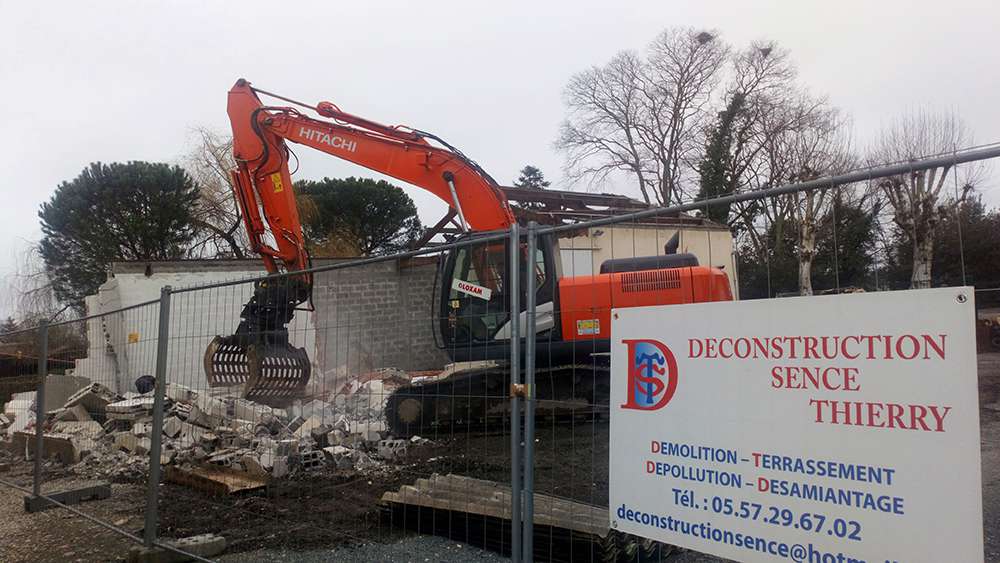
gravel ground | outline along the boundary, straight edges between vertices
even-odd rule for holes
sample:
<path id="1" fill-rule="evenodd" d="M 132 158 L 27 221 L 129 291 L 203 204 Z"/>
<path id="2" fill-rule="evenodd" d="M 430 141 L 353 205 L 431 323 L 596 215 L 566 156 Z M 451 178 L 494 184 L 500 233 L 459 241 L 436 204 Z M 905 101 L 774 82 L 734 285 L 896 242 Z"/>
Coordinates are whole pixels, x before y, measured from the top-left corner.
<path id="1" fill-rule="evenodd" d="M 509 558 L 464 544 L 430 536 L 413 536 L 391 543 L 372 543 L 353 546 L 344 546 L 336 549 L 295 552 L 266 550 L 228 555 L 218 559 L 222 562 L 235 562 L 272 563 L 280 562 L 315 563 L 333 561 L 348 563 L 387 562 L 411 563 L 428 562 L 450 562 L 509 561 Z M 670 557 L 664 563 L 712 563 L 724 560 L 694 552 L 683 552 Z"/>
<path id="2" fill-rule="evenodd" d="M 57 508 L 31 514 L 24 513 L 23 493 L 0 484 L 0 563 L 39 562 L 93 562 L 114 560 L 125 555 L 133 543 L 128 539 L 63 509 Z M 143 522 L 142 508 L 144 499 L 142 486 L 125 484 L 113 484 L 111 498 L 78 506 L 81 511 L 140 535 Z M 51 477 L 42 488 L 44 492 L 88 486 L 96 483 L 71 477 Z M 0 473 L 0 479 L 31 487 L 30 465 L 21 463 L 10 472 Z"/>
<path id="3" fill-rule="evenodd" d="M 229 555 L 221 558 L 222 562 L 252 562 L 256 563 L 287 562 L 292 561 L 304 563 L 334 561 L 348 563 L 362 563 L 380 561 L 388 561 L 412 563 L 423 562 L 453 562 L 505 561 L 510 560 L 493 552 L 486 551 L 464 544 L 432 536 L 411 536 L 391 543 L 368 543 L 331 549 L 296 552 L 265 550 Z"/>

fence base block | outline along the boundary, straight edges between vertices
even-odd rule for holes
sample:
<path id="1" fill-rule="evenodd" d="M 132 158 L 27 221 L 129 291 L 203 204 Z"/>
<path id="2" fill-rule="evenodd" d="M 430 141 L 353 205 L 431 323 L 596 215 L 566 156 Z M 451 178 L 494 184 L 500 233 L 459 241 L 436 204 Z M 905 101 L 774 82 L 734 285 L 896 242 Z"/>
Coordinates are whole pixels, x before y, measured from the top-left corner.
<path id="1" fill-rule="evenodd" d="M 55 492 L 47 494 L 46 496 L 60 503 L 67 505 L 72 505 L 91 500 L 98 500 L 110 498 L 111 494 L 111 486 L 105 482 L 97 485 L 76 489 Z M 43 497 L 35 497 L 27 494 L 24 498 L 24 507 L 26 512 L 31 513 L 53 508 L 58 506 L 47 498 Z"/>
<path id="2" fill-rule="evenodd" d="M 190 554 L 205 558 L 209 558 L 222 553 L 226 547 L 226 541 L 224 537 L 212 534 L 203 534 L 178 540 L 171 540 L 162 542 Z M 136 546 L 130 549 L 127 559 L 128 563 L 174 563 L 192 560 L 191 558 L 182 554 L 159 547 L 148 548 Z"/>

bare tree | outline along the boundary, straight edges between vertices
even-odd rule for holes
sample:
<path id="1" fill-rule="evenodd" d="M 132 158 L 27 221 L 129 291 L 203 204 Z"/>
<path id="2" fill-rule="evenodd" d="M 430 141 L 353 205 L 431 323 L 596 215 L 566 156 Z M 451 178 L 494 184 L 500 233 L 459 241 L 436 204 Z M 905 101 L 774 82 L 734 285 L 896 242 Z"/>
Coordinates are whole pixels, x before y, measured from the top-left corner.
<path id="1" fill-rule="evenodd" d="M 943 213 L 951 213 L 973 185 L 972 179 L 957 179 L 952 164 L 932 169 L 912 172 L 884 179 L 878 183 L 893 211 L 893 220 L 912 245 L 913 263 L 910 288 L 928 288 L 931 284 L 931 272 L 936 227 Z M 871 153 L 871 160 L 883 163 L 913 161 L 923 156 L 952 152 L 970 143 L 971 135 L 965 124 L 953 113 L 913 112 L 900 116 L 883 129 Z M 950 175 L 953 182 L 960 182 L 963 186 L 960 194 L 945 192 Z"/>
<path id="2" fill-rule="evenodd" d="M 44 319 L 56 319 L 64 314 L 73 315 L 72 311 L 58 301 L 41 256 L 37 242 L 29 244 L 17 252 L 15 267 L 3 280 L 4 308 L 20 321 Z"/>
<path id="3" fill-rule="evenodd" d="M 828 109 L 816 113 L 811 125 L 790 135 L 787 144 L 787 154 L 792 167 L 796 172 L 788 179 L 792 182 L 798 182 L 841 173 L 851 168 L 855 160 L 850 149 L 850 139 L 836 110 Z M 792 210 L 798 229 L 799 295 L 812 295 L 812 267 L 816 254 L 816 245 L 818 222 L 824 214 L 836 186 L 792 194 Z"/>
<path id="4" fill-rule="evenodd" d="M 693 168 L 695 154 L 699 151 L 711 97 L 727 59 L 729 48 L 714 32 L 677 28 L 664 31 L 649 46 L 644 57 L 630 51 L 621 52 L 603 67 L 596 67 L 573 76 L 566 89 L 564 98 L 570 115 L 562 125 L 556 146 L 567 153 L 566 174 L 573 179 L 601 180 L 614 171 L 624 171 L 634 175 L 643 198 L 650 204 L 669 205 L 682 200 L 688 195 L 682 181 L 685 173 Z"/>
<path id="5" fill-rule="evenodd" d="M 835 118 L 835 112 L 824 99 L 797 92 L 792 84 L 764 95 L 757 95 L 750 101 L 734 151 L 733 165 L 736 191 L 741 192 L 762 190 L 792 182 L 802 177 L 804 168 L 809 164 L 795 155 L 802 152 L 806 138 L 821 136 L 820 131 L 830 131 L 830 120 Z M 747 236 L 758 254 L 767 250 L 769 232 L 773 231 L 777 253 L 782 250 L 785 222 L 795 218 L 796 200 L 792 195 L 761 200 L 753 200 L 735 205 L 730 224 Z M 814 153 L 811 157 L 815 161 L 820 157 Z"/>
<path id="6" fill-rule="evenodd" d="M 809 124 L 825 102 L 801 94 L 795 86 L 796 70 L 787 51 L 770 42 L 757 41 L 731 56 L 732 73 L 723 98 L 724 110 L 719 113 L 719 119 L 708 132 L 704 155 L 698 166 L 701 183 L 698 199 L 707 199 L 770 187 L 788 177 L 787 162 L 778 138 Z M 718 220 L 725 220 L 738 236 L 748 238 L 753 247 L 762 252 L 765 242 L 759 229 L 755 225 L 762 215 L 771 215 L 779 232 L 790 209 L 786 200 L 779 199 L 768 202 L 753 201 L 739 204 L 714 206 L 711 211 Z"/>
<path id="7" fill-rule="evenodd" d="M 236 203 L 233 198 L 233 181 L 230 173 L 236 166 L 232 153 L 232 138 L 198 127 L 195 131 L 196 145 L 183 161 L 184 166 L 200 187 L 200 196 L 193 214 L 195 224 L 199 231 L 197 240 L 193 243 L 189 253 L 196 256 L 227 257 L 242 259 L 247 257 L 249 244 Z"/>

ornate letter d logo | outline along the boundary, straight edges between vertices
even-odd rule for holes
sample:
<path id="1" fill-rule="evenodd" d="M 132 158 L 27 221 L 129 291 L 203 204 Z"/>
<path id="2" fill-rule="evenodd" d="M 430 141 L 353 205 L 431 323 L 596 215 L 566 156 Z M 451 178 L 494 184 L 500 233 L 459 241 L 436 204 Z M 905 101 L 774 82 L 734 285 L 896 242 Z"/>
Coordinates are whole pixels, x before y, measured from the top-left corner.
<path id="1" fill-rule="evenodd" d="M 676 389 L 678 376 L 676 359 L 669 348 L 661 342 L 650 339 L 622 340 L 627 346 L 628 368 L 627 399 L 621 408 L 640 410 L 657 410 L 666 405 L 672 398 Z"/>

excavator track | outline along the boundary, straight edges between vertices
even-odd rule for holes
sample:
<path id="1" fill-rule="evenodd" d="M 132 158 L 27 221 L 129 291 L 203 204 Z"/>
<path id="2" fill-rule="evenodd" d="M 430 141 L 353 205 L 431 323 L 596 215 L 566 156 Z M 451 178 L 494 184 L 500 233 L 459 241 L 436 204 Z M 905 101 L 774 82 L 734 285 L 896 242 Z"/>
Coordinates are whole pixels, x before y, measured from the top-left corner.
<path id="1" fill-rule="evenodd" d="M 510 367 L 500 366 L 459 371 L 445 378 L 399 388 L 389 396 L 385 412 L 389 430 L 395 437 L 407 437 L 415 435 L 430 436 L 459 431 L 502 429 L 510 420 Z M 536 369 L 536 421 L 555 420 L 589 420 L 607 416 L 610 394 L 609 380 L 610 372 L 606 364 L 573 364 Z"/>

